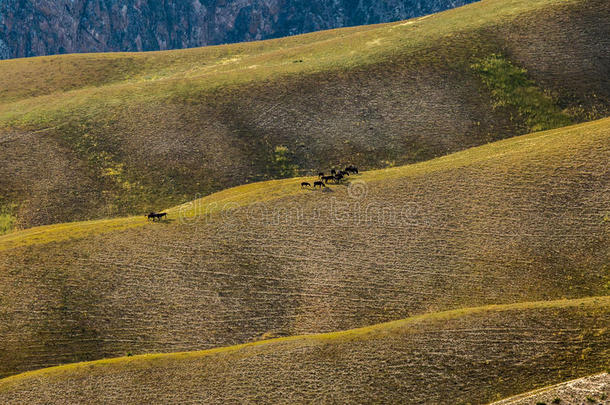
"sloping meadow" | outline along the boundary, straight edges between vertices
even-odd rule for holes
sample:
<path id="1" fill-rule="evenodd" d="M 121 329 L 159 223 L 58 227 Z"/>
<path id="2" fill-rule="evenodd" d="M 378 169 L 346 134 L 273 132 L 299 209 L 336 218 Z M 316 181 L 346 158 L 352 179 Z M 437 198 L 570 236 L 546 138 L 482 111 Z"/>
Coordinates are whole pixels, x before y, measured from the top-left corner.
<path id="1" fill-rule="evenodd" d="M 59 228 L 60 237 L 53 242 L 53 227 L 42 228 L 33 238 L 3 250 L 0 262 L 1 373 L 5 375 L 63 363 L 133 354 L 193 350 L 236 344 L 269 337 L 341 330 L 457 307 L 603 295 L 608 294 L 608 220 L 605 208 L 609 199 L 608 168 L 608 119 L 578 126 L 514 138 L 415 165 L 364 173 L 341 185 L 329 185 L 325 191 L 301 190 L 298 179 L 235 188 L 225 199 L 206 198 L 169 211 L 169 220 L 112 231 L 103 227 L 85 236 Z M 240 206 L 241 191 L 261 197 Z"/>
<path id="2" fill-rule="evenodd" d="M 468 309 L 434 314 L 360 329 L 322 335 L 301 336 L 200 352 L 129 357 L 48 369 L 0 380 L 0 400 L 7 404 L 76 404 L 101 402 L 128 403 L 242 404 L 247 403 L 385 403 L 428 404 L 484 403 L 531 389 L 601 371 L 610 363 L 608 325 L 610 321 L 609 302 L 607 298 L 554 301 Z"/>

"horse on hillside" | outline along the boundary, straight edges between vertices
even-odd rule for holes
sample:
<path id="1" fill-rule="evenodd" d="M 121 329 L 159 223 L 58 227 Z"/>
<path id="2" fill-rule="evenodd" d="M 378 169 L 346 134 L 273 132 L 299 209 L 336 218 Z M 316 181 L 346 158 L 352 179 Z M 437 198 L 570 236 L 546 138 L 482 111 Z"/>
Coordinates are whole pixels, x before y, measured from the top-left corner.
<path id="1" fill-rule="evenodd" d="M 159 220 L 159 221 L 164 218 L 167 218 L 167 213 L 157 213 L 151 212 L 146 216 L 148 220 L 152 220 L 151 219 L 154 221 Z"/>
<path id="2" fill-rule="evenodd" d="M 334 175 L 329 175 L 331 176 L 325 176 L 321 177 L 321 180 L 325 182 L 323 183 L 328 183 L 328 181 L 333 180 L 335 178 Z"/>

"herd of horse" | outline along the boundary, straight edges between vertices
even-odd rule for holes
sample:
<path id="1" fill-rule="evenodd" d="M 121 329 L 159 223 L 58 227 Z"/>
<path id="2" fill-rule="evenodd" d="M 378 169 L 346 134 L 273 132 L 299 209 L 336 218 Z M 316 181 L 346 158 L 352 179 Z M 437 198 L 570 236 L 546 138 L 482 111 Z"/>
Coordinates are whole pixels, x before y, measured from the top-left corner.
<path id="1" fill-rule="evenodd" d="M 313 183 L 313 188 L 319 187 L 320 189 L 325 188 L 329 181 L 333 181 L 337 183 L 341 182 L 346 177 L 351 175 L 349 174 L 358 174 L 359 172 L 357 166 L 351 165 L 342 170 L 331 169 L 330 174 L 331 175 L 327 175 L 323 172 L 318 173 L 319 180 Z M 167 213 L 159 213 L 151 212 L 146 215 L 147 220 L 160 221 L 167 218 Z M 312 187 L 312 184 L 308 182 L 301 182 L 301 188 L 308 187 Z"/>
<path id="2" fill-rule="evenodd" d="M 339 183 L 344 179 L 351 174 L 358 174 L 359 172 L 357 166 L 351 165 L 342 170 L 331 169 L 330 174 L 331 175 L 327 175 L 323 172 L 318 173 L 319 180 L 313 183 L 313 188 L 319 187 L 320 189 L 325 188 L 329 181 L 334 181 L 335 183 Z M 312 187 L 312 184 L 308 182 L 301 182 L 301 188 L 308 187 Z"/>

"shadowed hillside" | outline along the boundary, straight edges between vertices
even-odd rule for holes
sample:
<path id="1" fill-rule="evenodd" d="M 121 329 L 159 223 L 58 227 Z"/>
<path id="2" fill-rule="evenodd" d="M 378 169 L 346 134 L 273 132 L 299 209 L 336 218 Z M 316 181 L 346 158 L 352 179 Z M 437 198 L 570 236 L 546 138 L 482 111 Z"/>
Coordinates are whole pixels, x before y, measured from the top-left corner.
<path id="1" fill-rule="evenodd" d="M 343 29 L 269 41 L 180 51 L 139 54 L 71 55 L 0 62 L 0 232 L 37 225 L 137 213 L 173 205 L 238 184 L 305 173 L 351 162 L 370 169 L 417 162 L 514 135 L 607 116 L 610 97 L 609 4 L 603 0 L 484 0 L 478 3 L 425 18 L 398 23 Z"/>
<path id="2" fill-rule="evenodd" d="M 608 228 L 610 118 L 599 121 L 505 140 L 418 164 L 365 173 L 342 185 L 329 185 L 327 192 L 299 189 L 300 178 L 252 184 L 215 194 L 170 211 L 170 222 L 147 224 L 143 217 L 43 227 L 0 237 L 0 374 L 6 375 L 62 363 L 141 353 L 196 350 L 246 342 L 268 337 L 343 330 L 458 307 L 604 295 L 609 293 Z"/>
<path id="3" fill-rule="evenodd" d="M 250 403 L 382 403 L 435 404 L 482 403 L 548 384 L 601 371 L 610 364 L 608 325 L 610 321 L 610 303 L 608 297 L 476 308 L 429 315 L 345 332 L 280 339 L 247 345 L 200 352 L 114 359 L 38 371 L 0 381 L 0 401 L 9 404 L 66 404 L 95 403 L 101 398 L 116 403 L 204 403 L 209 404 Z"/>

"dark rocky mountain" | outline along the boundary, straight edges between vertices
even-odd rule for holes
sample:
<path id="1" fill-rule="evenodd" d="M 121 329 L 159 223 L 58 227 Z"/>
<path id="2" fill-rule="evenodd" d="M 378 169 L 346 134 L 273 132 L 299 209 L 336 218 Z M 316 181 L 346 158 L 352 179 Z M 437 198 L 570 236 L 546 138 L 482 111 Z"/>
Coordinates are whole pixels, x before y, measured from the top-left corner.
<path id="1" fill-rule="evenodd" d="M 470 3 L 476 0 L 227 0 L 0 0 L 0 59 L 81 52 L 124 51 L 143 51 L 173 49 L 273 38 L 327 29 L 400 20 L 436 12 Z"/>

